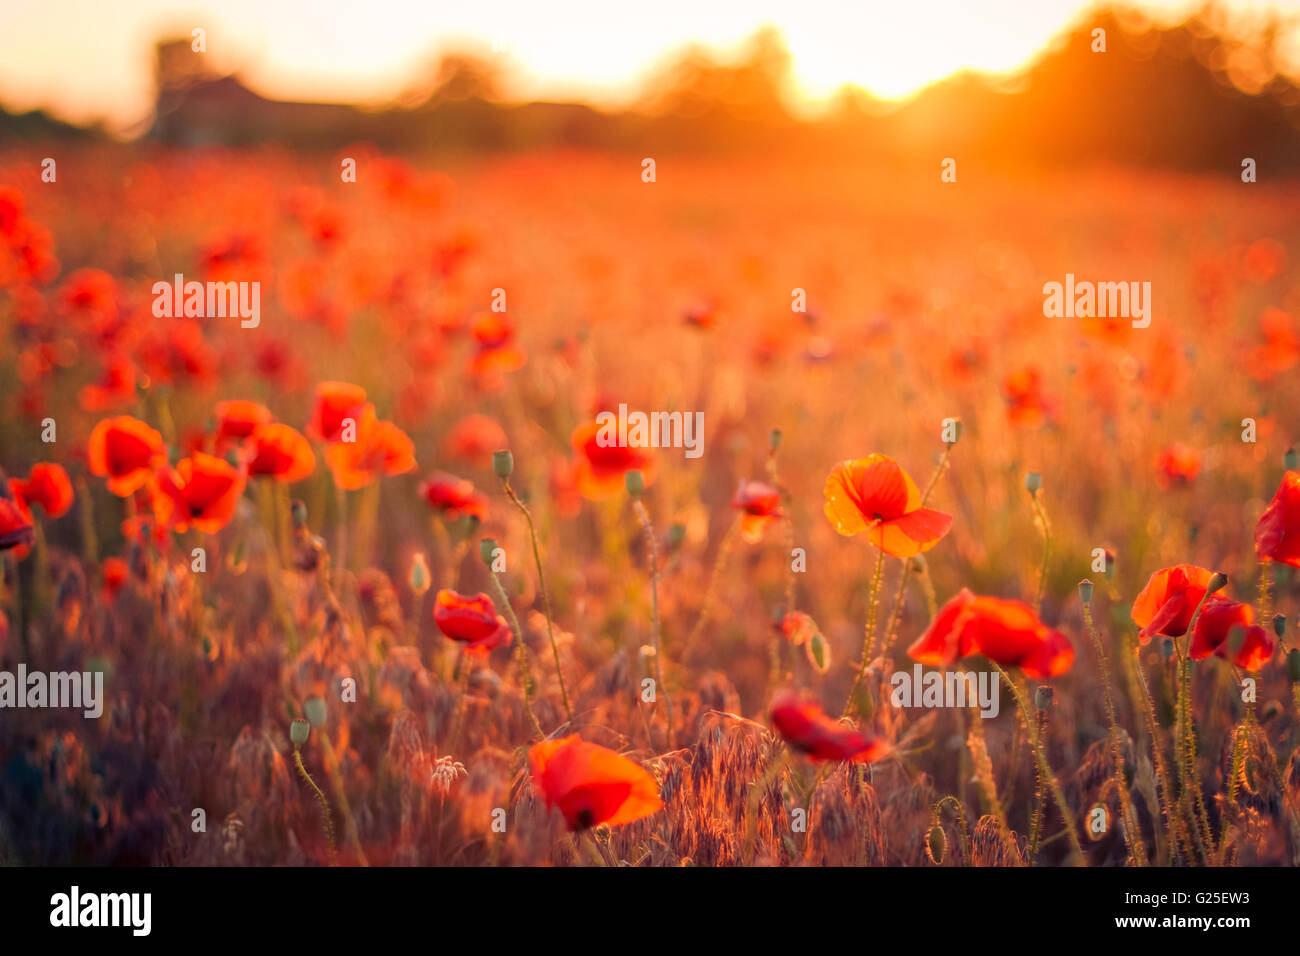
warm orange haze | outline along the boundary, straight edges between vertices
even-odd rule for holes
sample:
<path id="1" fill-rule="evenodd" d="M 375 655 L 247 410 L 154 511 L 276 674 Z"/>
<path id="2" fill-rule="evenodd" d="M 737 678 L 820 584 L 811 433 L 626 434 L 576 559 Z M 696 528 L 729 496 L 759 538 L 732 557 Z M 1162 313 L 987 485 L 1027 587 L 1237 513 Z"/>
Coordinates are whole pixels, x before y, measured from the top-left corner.
<path id="1" fill-rule="evenodd" d="M 150 33 L 161 11 L 141 2 L 104 41 L 60 87 L 7 37 L 0 82 L 0 617 L 0 862 L 24 866 L 566 866 L 1217 867 L 1300 863 L 1300 468 L 1299 93 L 1289 68 L 1293 23 L 1281 5 L 1085 12 L 1070 4 L 930 4 L 834 9 L 760 4 L 743 17 L 667 5 L 602 41 L 607 11 L 583 21 L 502 7 L 512 60 L 453 43 L 403 96 L 378 76 L 376 50 L 405 65 L 432 25 L 425 7 L 392 5 L 393 23 L 360 18 L 330 80 L 320 70 L 332 35 L 297 4 L 223 7 L 220 31 Z M 116 49 L 150 83 L 112 115 L 91 93 Z M 35 8 L 4 12 L 40 52 L 76 50 Z M 449 9 L 444 34 L 479 36 L 496 20 Z M 949 74 L 968 66 L 1015 72 L 1013 80 Z M 733 45 L 729 54 L 679 48 L 693 39 Z M 835 34 L 856 24 L 874 58 Z M 235 37 L 262 65 L 236 70 Z M 89 108 L 110 130 L 80 128 Z"/>

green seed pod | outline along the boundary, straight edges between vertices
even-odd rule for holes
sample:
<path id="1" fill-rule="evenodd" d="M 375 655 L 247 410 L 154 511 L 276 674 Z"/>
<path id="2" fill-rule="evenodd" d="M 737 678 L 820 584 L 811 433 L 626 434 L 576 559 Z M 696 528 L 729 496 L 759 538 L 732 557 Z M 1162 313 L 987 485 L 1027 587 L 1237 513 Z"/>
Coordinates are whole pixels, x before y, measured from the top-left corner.
<path id="1" fill-rule="evenodd" d="M 411 591 L 418 596 L 423 596 L 429 589 L 431 585 L 431 576 L 424 553 L 416 553 L 412 558 L 408 581 Z"/>
<path id="2" fill-rule="evenodd" d="M 310 733 L 310 725 L 306 719 L 298 718 L 291 721 L 290 732 L 290 738 L 295 748 L 299 747 L 307 741 Z"/>
<path id="3" fill-rule="evenodd" d="M 1285 615 L 1279 613 L 1274 616 L 1272 620 L 1273 629 L 1277 637 L 1281 638 L 1285 635 L 1286 629 L 1286 619 Z"/>
<path id="4" fill-rule="evenodd" d="M 1292 683 L 1300 683 L 1300 649 L 1294 648 L 1287 653 L 1286 666 L 1288 678 Z"/>
<path id="5" fill-rule="evenodd" d="M 497 546 L 495 539 L 485 538 L 480 541 L 480 556 L 484 563 L 490 565 L 493 559 Z"/>
<path id="6" fill-rule="evenodd" d="M 1042 487 L 1042 477 L 1040 473 L 1035 472 L 1031 472 L 1026 475 L 1025 482 L 1025 487 L 1031 494 L 1037 492 Z"/>
<path id="7" fill-rule="evenodd" d="M 291 503 L 290 512 L 294 528 L 301 528 L 305 526 L 307 521 L 308 515 L 306 504 L 302 500 L 296 499 Z"/>
<path id="8" fill-rule="evenodd" d="M 327 715 L 327 707 L 324 699 L 320 697 L 313 697 L 306 700 L 304 704 L 304 710 L 306 718 L 310 721 L 311 725 L 317 727 L 322 727 L 326 723 Z"/>
<path id="9" fill-rule="evenodd" d="M 1093 585 L 1090 580 L 1084 579 L 1078 584 L 1080 599 L 1086 605 L 1090 605 L 1093 595 Z"/>
<path id="10" fill-rule="evenodd" d="M 780 448 L 783 436 L 781 429 L 771 429 L 769 437 L 770 448 L 775 451 Z"/>
<path id="11" fill-rule="evenodd" d="M 1052 703 L 1054 695 L 1054 691 L 1052 687 L 1048 685 L 1041 685 L 1036 689 L 1034 698 L 1036 708 L 1041 711 L 1049 709 Z"/>
<path id="12" fill-rule="evenodd" d="M 507 478 L 513 473 L 514 463 L 512 452 L 508 450 L 500 450 L 493 453 L 493 468 L 496 475 L 501 478 Z"/>
<path id="13" fill-rule="evenodd" d="M 1300 456 L 1298 456 L 1295 448 L 1289 448 L 1284 456 L 1284 467 L 1289 471 L 1293 471 L 1300 470 Z"/>
<path id="14" fill-rule="evenodd" d="M 642 474 L 639 470 L 632 470 L 625 473 L 625 482 L 627 490 L 632 497 L 639 497 L 642 493 L 644 489 L 644 482 Z"/>

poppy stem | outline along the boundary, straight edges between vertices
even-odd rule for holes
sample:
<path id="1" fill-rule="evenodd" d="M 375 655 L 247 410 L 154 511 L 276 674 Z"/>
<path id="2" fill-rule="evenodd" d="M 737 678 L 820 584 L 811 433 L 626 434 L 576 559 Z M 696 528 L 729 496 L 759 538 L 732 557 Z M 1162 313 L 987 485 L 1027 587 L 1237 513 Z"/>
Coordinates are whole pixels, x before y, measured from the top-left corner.
<path id="1" fill-rule="evenodd" d="M 1197 843 L 1197 848 L 1205 862 L 1209 863 L 1215 853 L 1214 842 L 1198 779 L 1195 736 L 1192 712 L 1192 684 L 1190 648 L 1202 611 L 1214 593 L 1227 583 L 1226 577 L 1219 575 L 1220 581 L 1211 580 L 1211 586 L 1206 588 L 1187 628 L 1187 647 L 1184 652 L 1175 638 L 1174 645 L 1178 652 L 1178 685 L 1180 729 L 1179 749 L 1181 754 L 1180 762 L 1183 773 L 1183 803 L 1192 822 L 1192 831 Z"/>
<path id="2" fill-rule="evenodd" d="M 1134 669 L 1137 673 L 1145 704 L 1145 717 L 1152 748 L 1161 808 L 1163 813 L 1166 833 L 1175 852 L 1186 852 L 1189 842 L 1183 827 L 1183 821 L 1174 804 L 1172 780 L 1160 743 L 1154 702 L 1141 660 L 1141 644 L 1134 646 Z"/>
<path id="3" fill-rule="evenodd" d="M 1051 532 L 1046 513 L 1041 504 L 1038 494 L 1036 491 L 1029 493 L 1043 537 L 1043 553 L 1034 605 L 1034 611 L 1036 615 L 1040 614 L 1042 602 L 1045 592 L 1049 561 L 1051 550 Z"/>
<path id="4" fill-rule="evenodd" d="M 716 593 L 720 577 L 740 526 L 741 518 L 737 516 L 729 528 L 719 546 L 712 571 L 709 584 L 699 615 L 686 643 L 686 648 L 693 649 L 704 630 L 716 599 Z"/>
<path id="5" fill-rule="evenodd" d="M 1262 558 L 1260 568 L 1259 597 L 1259 612 L 1258 619 L 1262 622 L 1267 622 L 1270 617 L 1270 568 L 1271 564 L 1269 558 Z"/>
<path id="6" fill-rule="evenodd" d="M 299 773 L 315 793 L 322 811 L 324 828 L 328 841 L 330 866 L 337 866 L 337 854 L 331 810 L 327 799 L 306 769 L 301 758 L 300 749 L 295 745 L 294 750 L 294 760 Z"/>
<path id="7" fill-rule="evenodd" d="M 510 485 L 508 478 L 502 477 L 504 492 L 524 517 L 528 526 L 531 544 L 539 579 L 539 588 L 542 595 L 548 634 L 559 684 L 568 722 L 572 724 L 573 716 L 553 629 L 552 612 L 549 596 L 546 586 L 533 518 L 528 508 L 518 497 Z"/>
<path id="8" fill-rule="evenodd" d="M 1085 862 L 1085 857 L 1078 835 L 1074 814 L 1065 798 L 1064 792 L 1045 755 L 1044 743 L 1039 731 L 1039 722 L 1035 720 L 1024 694 L 1003 667 L 995 661 L 989 660 L 1011 691 L 1030 735 L 1030 744 L 1039 769 L 1060 811 L 1073 850 L 1080 862 Z"/>
<path id="9" fill-rule="evenodd" d="M 87 482 L 84 478 L 79 476 L 75 479 L 76 498 L 81 528 L 84 560 L 87 566 L 94 566 L 98 564 L 98 542 L 95 526 L 93 503 Z"/>
<path id="10" fill-rule="evenodd" d="M 667 731 L 667 746 L 671 750 L 673 724 L 671 699 L 663 680 L 662 671 L 661 630 L 658 593 L 658 549 L 649 515 L 640 498 L 632 498 L 633 508 L 643 528 L 647 545 L 652 598 L 652 615 L 655 657 L 655 674 L 656 692 L 664 695 Z"/>
<path id="11" fill-rule="evenodd" d="M 1137 816 L 1133 809 L 1127 783 L 1121 745 L 1121 732 L 1117 721 L 1115 705 L 1111 685 L 1111 671 L 1109 659 L 1093 620 L 1090 601 L 1084 601 L 1083 608 L 1085 625 L 1098 656 L 1110 733 L 1110 748 L 1113 764 L 1113 777 L 1118 795 L 1123 819 L 1123 835 L 1135 866 L 1147 866 L 1146 851 L 1139 827 Z"/>
<path id="12" fill-rule="evenodd" d="M 497 573 L 489 569 L 489 577 L 493 584 L 498 598 L 505 611 L 517 646 L 517 658 L 527 714 L 538 739 L 544 739 L 546 735 L 542 730 L 533 709 L 533 684 L 528 661 L 528 652 L 523 640 L 521 629 L 517 618 Z"/>
<path id="13" fill-rule="evenodd" d="M 863 651 L 857 674 L 848 696 L 843 713 L 843 717 L 850 717 L 858 709 L 857 700 L 858 691 L 870 661 L 873 649 L 878 597 L 883 574 L 884 554 L 883 550 L 878 550 L 878 557 L 869 596 Z"/>
<path id="14" fill-rule="evenodd" d="M 360 866 L 365 867 L 369 865 L 361 843 L 353 814 L 347 797 L 339 767 L 339 763 L 328 736 L 322 726 L 320 736 L 326 771 L 334 790 L 344 818 L 346 834 L 357 856 Z"/>

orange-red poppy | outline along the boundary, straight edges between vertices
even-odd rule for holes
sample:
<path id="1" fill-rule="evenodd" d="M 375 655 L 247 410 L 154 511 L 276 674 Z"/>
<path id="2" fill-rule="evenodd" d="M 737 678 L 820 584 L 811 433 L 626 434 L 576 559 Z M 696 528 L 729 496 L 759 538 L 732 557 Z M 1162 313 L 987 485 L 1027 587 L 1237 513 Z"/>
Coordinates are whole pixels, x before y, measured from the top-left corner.
<path id="1" fill-rule="evenodd" d="M 1187 486 L 1195 480 L 1201 470 L 1202 458 L 1200 451 L 1180 443 L 1174 443 L 1162 450 L 1157 459 L 1157 482 L 1163 488 Z"/>
<path id="2" fill-rule="evenodd" d="M 1277 492 L 1259 519 L 1255 532 L 1255 546 L 1258 557 L 1300 567 L 1300 472 L 1287 470 Z"/>
<path id="3" fill-rule="evenodd" d="M 1215 596 L 1205 603 L 1192 631 L 1189 655 L 1195 661 L 1215 655 L 1229 660 L 1243 669 L 1257 672 L 1272 656 L 1275 642 L 1272 634 L 1254 623 L 1254 610 L 1250 605 Z M 1234 631 L 1241 635 L 1234 637 Z"/>
<path id="4" fill-rule="evenodd" d="M 220 402 L 216 405 L 217 427 L 215 446 L 218 453 L 222 453 L 226 448 L 238 445 L 252 436 L 259 426 L 271 423 L 273 419 L 272 413 L 262 404 L 249 400 L 229 400 Z"/>
<path id="5" fill-rule="evenodd" d="M 165 462 L 165 452 L 162 438 L 159 432 L 138 419 L 126 415 L 100 420 L 89 437 L 87 451 L 89 467 L 93 474 L 106 477 L 109 490 L 120 497 L 127 497 L 150 480 L 156 468 Z"/>
<path id="6" fill-rule="evenodd" d="M 1205 594 L 1214 572 L 1194 565 L 1180 565 L 1156 571 L 1135 600 L 1131 610 L 1131 618 L 1140 628 L 1139 641 L 1144 644 L 1155 634 L 1177 637 L 1186 633 L 1196 609 Z"/>
<path id="7" fill-rule="evenodd" d="M 576 453 L 574 477 L 579 493 L 590 500 L 597 500 L 609 497 L 624 490 L 627 471 L 640 470 L 646 487 L 653 482 L 656 470 L 655 460 L 646 448 L 617 444 L 602 445 L 599 439 L 601 425 L 594 421 L 578 426 L 572 434 L 571 443 Z"/>
<path id="8" fill-rule="evenodd" d="M 356 490 L 369 484 L 378 477 L 405 473 L 416 467 L 413 441 L 393 422 L 377 419 L 372 406 L 366 405 L 357 422 L 355 441 L 334 441 L 326 449 L 326 460 L 339 487 L 345 490 Z"/>
<path id="9" fill-rule="evenodd" d="M 330 442 L 338 440 L 346 419 L 350 419 L 359 426 L 362 414 L 366 406 L 366 391 L 359 386 L 343 382 L 325 381 L 316 386 L 316 399 L 311 418 L 306 430 L 308 435 L 319 440 Z"/>
<path id="10" fill-rule="evenodd" d="M 16 501 L 26 507 L 39 503 L 49 518 L 58 518 L 70 511 L 74 498 L 73 487 L 65 469 L 60 464 L 43 462 L 32 467 L 26 480 L 12 478 L 9 484 Z"/>
<path id="11" fill-rule="evenodd" d="M 791 692 L 782 692 L 774 699 L 771 708 L 771 719 L 774 727 L 791 747 L 807 755 L 815 761 L 827 761 L 831 760 L 870 763 L 881 759 L 889 750 L 888 742 L 870 736 L 845 723 L 830 718 L 814 703 L 802 700 Z"/>
<path id="12" fill-rule="evenodd" d="M 602 825 L 616 826 L 639 820 L 660 810 L 663 806 L 654 777 L 637 763 L 604 747 L 583 740 L 576 734 L 556 740 L 544 740 L 529 749 L 529 759 L 532 779 L 549 809 L 559 808 L 570 831 L 579 831 Z"/>
<path id="13" fill-rule="evenodd" d="M 439 629 L 446 637 L 465 644 L 465 650 L 470 653 L 484 655 L 498 647 L 507 646 L 511 643 L 511 632 L 505 620 L 498 614 L 490 597 L 482 593 L 468 597 L 447 589 L 442 589 L 436 595 L 433 612 L 435 622 Z"/>
<path id="14" fill-rule="evenodd" d="M 1074 661 L 1074 649 L 1064 634 L 1045 625 L 1028 605 L 1019 601 L 974 595 L 969 589 L 964 588 L 941 608 L 928 629 L 908 648 L 908 655 L 919 663 L 934 666 L 947 666 L 959 659 L 975 654 L 981 654 L 1003 667 L 1019 667 L 1027 677 L 1044 680 L 1067 672 Z"/>
<path id="15" fill-rule="evenodd" d="M 78 391 L 78 402 L 84 411 L 102 411 L 123 406 L 133 401 L 136 396 L 136 373 L 134 367 L 129 360 L 118 357 L 107 362 L 98 381 L 84 386 Z"/>
<path id="16" fill-rule="evenodd" d="M 471 482 L 444 472 L 436 472 L 420 486 L 420 493 L 431 507 L 449 519 L 454 520 L 465 515 L 472 515 L 481 521 L 487 518 L 487 496 L 476 490 Z"/>
<path id="17" fill-rule="evenodd" d="M 34 541 L 34 528 L 30 514 L 14 502 L 6 498 L 0 497 L 0 551 L 17 549 L 20 559 Z"/>
<path id="18" fill-rule="evenodd" d="M 258 426 L 251 435 L 251 458 L 248 464 L 249 477 L 266 476 L 284 483 L 296 482 L 310 475 L 315 468 L 316 460 L 310 444 L 304 436 L 290 426 L 280 423 L 271 423 Z"/>
<path id="19" fill-rule="evenodd" d="M 1054 420 L 1057 416 L 1057 408 L 1055 400 L 1048 396 L 1044 389 L 1039 372 L 1034 367 L 1026 367 L 1009 374 L 1003 382 L 1003 396 L 1007 403 L 1008 420 L 1014 425 L 1034 428 Z"/>
<path id="20" fill-rule="evenodd" d="M 508 447 L 508 441 L 503 428 L 493 419 L 483 414 L 471 414 L 465 416 L 453 425 L 443 441 L 443 453 L 450 458 L 461 459 L 479 466 L 489 465 L 493 452 Z"/>
<path id="21" fill-rule="evenodd" d="M 776 489 L 764 483 L 755 481 L 741 481 L 732 501 L 732 506 L 742 511 L 741 524 L 742 533 L 746 540 L 753 542 L 761 539 L 764 530 L 771 522 L 779 520 L 783 515 L 780 492 Z"/>
<path id="22" fill-rule="evenodd" d="M 129 569 L 126 561 L 119 557 L 107 557 L 101 564 L 103 597 L 107 603 L 111 604 L 127 578 Z"/>
<path id="23" fill-rule="evenodd" d="M 934 509 L 922 507 L 920 493 L 912 479 L 893 459 L 881 454 L 872 454 L 863 458 L 841 462 L 831 472 L 824 487 L 825 513 L 840 535 L 851 536 L 866 531 L 870 542 L 886 553 L 899 558 L 907 557 L 929 550 L 946 534 L 952 524 L 952 516 Z"/>
<path id="24" fill-rule="evenodd" d="M 783 637 L 793 645 L 798 646 L 803 645 L 817 633 L 817 626 L 813 620 L 808 614 L 798 611 L 793 611 L 783 615 L 778 625 L 779 630 Z"/>
<path id="25" fill-rule="evenodd" d="M 192 456 L 180 460 L 175 467 L 160 468 L 157 475 L 158 494 L 154 498 L 154 506 L 160 523 L 182 533 L 191 526 L 205 533 L 215 533 L 231 521 L 246 483 L 246 471 L 242 468 L 235 468 L 224 460 L 201 452 L 195 452 Z"/>

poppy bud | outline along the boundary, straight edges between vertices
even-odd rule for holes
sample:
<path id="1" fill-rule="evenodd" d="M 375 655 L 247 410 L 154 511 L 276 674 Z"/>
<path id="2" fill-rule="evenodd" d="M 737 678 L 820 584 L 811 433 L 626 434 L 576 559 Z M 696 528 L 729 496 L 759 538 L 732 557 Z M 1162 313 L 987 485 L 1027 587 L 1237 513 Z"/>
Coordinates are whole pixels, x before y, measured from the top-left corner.
<path id="1" fill-rule="evenodd" d="M 493 453 L 493 468 L 496 475 L 501 478 L 507 478 L 513 473 L 514 463 L 512 452 L 508 450 L 500 450 Z"/>
<path id="2" fill-rule="evenodd" d="M 1105 575 L 1109 581 L 1115 578 L 1116 563 L 1115 555 L 1108 549 L 1104 551 L 1105 565 Z"/>
<path id="3" fill-rule="evenodd" d="M 290 513 L 294 528 L 303 528 L 306 524 L 308 515 L 307 508 L 304 502 L 299 499 L 295 499 L 290 506 Z"/>
<path id="4" fill-rule="evenodd" d="M 669 527 L 669 541 L 672 547 L 676 548 L 682 544 L 686 534 L 685 524 L 675 523 Z"/>
<path id="5" fill-rule="evenodd" d="M 423 596 L 429 589 L 431 585 L 431 576 L 423 553 L 416 553 L 412 559 L 408 581 L 412 592 L 418 596 Z"/>
<path id="6" fill-rule="evenodd" d="M 299 718 L 291 721 L 290 734 L 290 738 L 295 748 L 299 747 L 307 741 L 310 733 L 310 725 L 307 720 Z"/>
<path id="7" fill-rule="evenodd" d="M 1286 627 L 1286 616 L 1279 613 L 1274 616 L 1272 622 L 1275 633 L 1277 637 L 1281 638 L 1285 635 Z"/>
<path id="8" fill-rule="evenodd" d="M 1288 652 L 1286 664 L 1288 679 L 1293 683 L 1300 683 L 1300 649 L 1294 648 Z"/>
<path id="9" fill-rule="evenodd" d="M 306 700 L 304 704 L 304 712 L 306 717 L 313 726 L 320 727 L 325 724 L 327 716 L 327 710 L 325 700 L 320 697 L 313 697 Z"/>
<path id="10" fill-rule="evenodd" d="M 497 543 L 495 539 L 485 538 L 480 541 L 480 556 L 484 563 L 490 565 L 497 547 Z"/>
<path id="11" fill-rule="evenodd" d="M 1042 477 L 1040 473 L 1035 472 L 1031 472 L 1026 475 L 1025 482 L 1025 487 L 1031 494 L 1036 492 L 1042 487 Z"/>
<path id="12" fill-rule="evenodd" d="M 773 451 L 778 450 L 781 444 L 783 435 L 780 429 L 772 429 L 769 436 L 769 440 L 770 446 Z"/>
<path id="13" fill-rule="evenodd" d="M 644 489 L 644 483 L 642 473 L 638 470 L 630 470 L 625 475 L 625 481 L 626 487 L 630 495 L 634 497 L 639 497 Z"/>
<path id="14" fill-rule="evenodd" d="M 818 673 L 826 673 L 830 665 L 830 649 L 821 633 L 814 633 L 805 645 L 807 655 L 811 664 Z"/>
<path id="15" fill-rule="evenodd" d="M 935 823 L 930 830 L 927 839 L 927 851 L 932 861 L 937 865 L 942 864 L 946 851 L 946 835 L 941 824 Z"/>
<path id="16" fill-rule="evenodd" d="M 1053 687 L 1046 685 L 1040 685 L 1035 692 L 1035 706 L 1040 712 L 1050 708 L 1054 695 Z"/>
<path id="17" fill-rule="evenodd" d="M 1093 585 L 1090 580 L 1084 579 L 1078 584 L 1080 599 L 1086 605 L 1090 605 L 1093 594 Z"/>
<path id="18" fill-rule="evenodd" d="M 1213 594 L 1222 589 L 1228 582 L 1228 576 L 1222 572 L 1215 572 L 1212 576 L 1207 587 L 1207 594 Z"/>
<path id="19" fill-rule="evenodd" d="M 1289 471 L 1300 470 L 1300 456 L 1298 456 L 1295 448 L 1289 448 L 1284 456 L 1284 467 Z"/>

